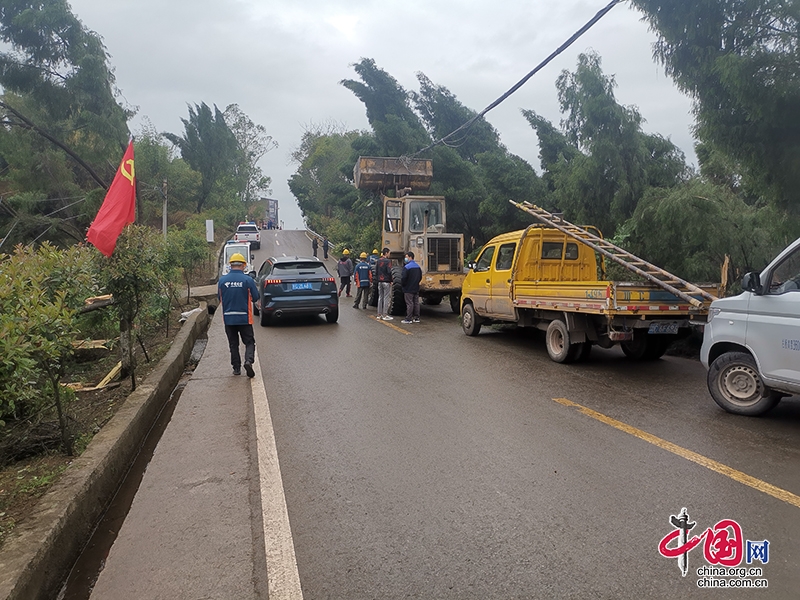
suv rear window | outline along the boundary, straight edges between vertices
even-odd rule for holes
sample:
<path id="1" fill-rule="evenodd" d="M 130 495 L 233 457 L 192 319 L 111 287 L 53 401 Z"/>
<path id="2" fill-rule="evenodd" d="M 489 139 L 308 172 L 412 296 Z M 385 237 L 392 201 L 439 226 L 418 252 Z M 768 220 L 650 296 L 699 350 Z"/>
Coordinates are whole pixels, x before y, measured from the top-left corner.
<path id="1" fill-rule="evenodd" d="M 294 263 L 278 263 L 274 265 L 273 274 L 327 274 L 328 272 L 323 264 L 314 262 L 298 262 Z"/>
<path id="2" fill-rule="evenodd" d="M 260 230 L 254 225 L 241 225 L 237 228 L 237 232 L 246 233 L 256 233 Z"/>

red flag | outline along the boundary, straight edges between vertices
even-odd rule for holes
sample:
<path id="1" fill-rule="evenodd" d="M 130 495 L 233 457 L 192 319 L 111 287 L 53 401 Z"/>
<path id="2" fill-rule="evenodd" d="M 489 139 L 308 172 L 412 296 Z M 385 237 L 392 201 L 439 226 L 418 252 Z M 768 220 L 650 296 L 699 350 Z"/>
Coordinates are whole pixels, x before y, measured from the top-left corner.
<path id="1" fill-rule="evenodd" d="M 125 225 L 135 222 L 135 175 L 133 141 L 131 140 L 125 152 L 115 177 L 95 218 L 87 233 L 87 239 L 104 255 L 109 256 L 113 253 L 117 239 Z"/>

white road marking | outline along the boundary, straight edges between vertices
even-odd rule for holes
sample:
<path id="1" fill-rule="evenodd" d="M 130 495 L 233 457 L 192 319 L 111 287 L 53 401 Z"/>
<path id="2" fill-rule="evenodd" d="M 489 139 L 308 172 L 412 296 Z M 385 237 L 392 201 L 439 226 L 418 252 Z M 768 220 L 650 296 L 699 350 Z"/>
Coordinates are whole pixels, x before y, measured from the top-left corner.
<path id="1" fill-rule="evenodd" d="M 275 240 L 275 245 L 280 246 L 280 244 L 278 240 L 276 239 Z M 276 238 L 277 238 L 277 234 L 276 233 Z"/>
<path id="2" fill-rule="evenodd" d="M 302 600 L 303 596 L 301 587 L 280 469 L 270 411 L 259 360 L 257 354 L 254 365 L 256 376 L 250 380 L 254 405 L 263 525 L 266 553 L 266 564 L 270 600 Z"/>

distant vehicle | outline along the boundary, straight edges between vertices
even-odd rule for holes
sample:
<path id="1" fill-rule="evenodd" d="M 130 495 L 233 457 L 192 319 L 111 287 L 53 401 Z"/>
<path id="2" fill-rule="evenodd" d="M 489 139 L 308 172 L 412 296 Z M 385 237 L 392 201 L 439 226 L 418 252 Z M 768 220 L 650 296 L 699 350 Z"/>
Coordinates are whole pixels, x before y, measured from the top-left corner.
<path id="1" fill-rule="evenodd" d="M 250 242 L 254 249 L 260 249 L 261 244 L 260 241 L 260 230 L 255 222 L 241 222 L 238 226 L 233 238 L 233 241 L 243 242 L 242 241 Z"/>
<path id="2" fill-rule="evenodd" d="M 329 323 L 335 323 L 339 317 L 338 294 L 336 281 L 319 258 L 312 257 L 271 257 L 262 264 L 257 274 L 256 279 L 261 301 L 260 318 L 260 326 L 267 326 L 274 320 L 287 315 L 306 314 L 324 314 Z M 255 314 L 259 314 L 258 307 Z"/>
<path id="3" fill-rule="evenodd" d="M 231 256 L 238 252 L 248 259 L 244 272 L 255 278 L 256 274 L 255 268 L 253 263 L 255 256 L 250 252 L 250 242 L 239 242 L 232 240 L 226 243 L 223 252 L 223 260 L 222 275 L 227 275 L 230 271 L 230 266 L 229 261 Z"/>
<path id="4" fill-rule="evenodd" d="M 800 393 L 800 238 L 777 256 L 761 273 L 746 273 L 742 280 L 743 293 L 738 296 L 718 299 L 711 303 L 701 351 L 701 362 L 709 369 L 707 383 L 712 397 L 719 406 L 731 413 L 752 416 L 763 414 L 775 407 L 782 397 Z"/>

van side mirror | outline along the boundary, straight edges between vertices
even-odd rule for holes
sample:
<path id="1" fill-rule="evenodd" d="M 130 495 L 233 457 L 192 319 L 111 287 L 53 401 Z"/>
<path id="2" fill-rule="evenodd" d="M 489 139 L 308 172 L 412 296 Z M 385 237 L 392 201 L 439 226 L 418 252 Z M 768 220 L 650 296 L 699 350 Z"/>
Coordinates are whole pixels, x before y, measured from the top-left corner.
<path id="1" fill-rule="evenodd" d="M 467 266 L 469 270 L 475 270 L 476 264 L 475 262 L 469 262 Z"/>
<path id="2" fill-rule="evenodd" d="M 250 256 L 250 260 L 253 261 L 255 260 L 255 254 L 251 253 Z"/>
<path id="3" fill-rule="evenodd" d="M 743 276 L 741 285 L 743 290 L 750 292 L 760 296 L 763 292 L 759 274 L 754 272 L 748 272 Z"/>

